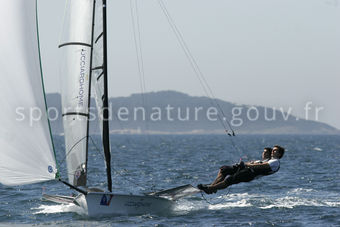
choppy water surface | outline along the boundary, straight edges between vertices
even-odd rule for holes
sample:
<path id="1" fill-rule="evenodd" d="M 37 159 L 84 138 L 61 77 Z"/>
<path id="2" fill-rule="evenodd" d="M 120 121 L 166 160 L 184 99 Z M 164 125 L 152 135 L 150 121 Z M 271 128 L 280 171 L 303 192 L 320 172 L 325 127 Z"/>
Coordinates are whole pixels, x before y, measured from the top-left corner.
<path id="1" fill-rule="evenodd" d="M 81 209 L 74 205 L 59 205 L 41 201 L 41 195 L 43 191 L 50 194 L 72 194 L 71 190 L 57 182 L 53 182 L 17 187 L 9 187 L 0 185 L 0 225 L 17 224 L 88 225 L 104 226 L 109 225 L 129 225 L 148 226 L 152 225 L 171 226 L 177 225 L 200 226 L 340 226 L 340 177 L 339 166 L 340 136 L 239 136 L 234 139 L 235 143 L 240 147 L 239 151 L 232 147 L 230 139 L 225 136 L 188 136 L 137 136 L 111 136 L 111 142 L 114 171 L 114 192 L 120 192 L 141 193 L 152 190 L 163 189 L 190 183 L 194 185 L 201 183 L 209 183 L 215 176 L 220 165 L 236 163 L 241 157 L 248 159 L 259 159 L 263 147 L 279 144 L 287 148 L 285 156 L 282 160 L 280 171 L 272 176 L 267 176 L 249 183 L 242 183 L 220 192 L 215 195 L 208 195 L 205 200 L 201 195 L 189 197 L 178 202 L 174 213 L 166 216 L 157 216 L 153 215 L 94 218 L 87 218 Z M 89 163 L 89 185 L 106 188 L 106 179 L 102 155 L 93 144 L 90 144 Z M 64 152 L 63 137 L 55 136 L 59 162 L 61 162 L 62 175 L 65 176 Z M 93 136 L 94 141 L 100 145 L 99 137 Z"/>

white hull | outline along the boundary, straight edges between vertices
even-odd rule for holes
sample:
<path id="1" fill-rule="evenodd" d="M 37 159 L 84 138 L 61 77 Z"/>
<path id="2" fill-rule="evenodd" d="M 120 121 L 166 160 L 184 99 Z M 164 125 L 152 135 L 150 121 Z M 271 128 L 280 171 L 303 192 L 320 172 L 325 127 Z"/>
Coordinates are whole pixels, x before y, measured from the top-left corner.
<path id="1" fill-rule="evenodd" d="M 155 196 L 128 195 L 117 194 L 100 192 L 91 192 L 86 195 L 81 194 L 75 199 L 75 203 L 82 207 L 86 211 L 89 216 L 96 216 L 119 215 L 132 215 L 155 214 L 169 214 L 172 210 L 175 202 L 170 200 Z"/>

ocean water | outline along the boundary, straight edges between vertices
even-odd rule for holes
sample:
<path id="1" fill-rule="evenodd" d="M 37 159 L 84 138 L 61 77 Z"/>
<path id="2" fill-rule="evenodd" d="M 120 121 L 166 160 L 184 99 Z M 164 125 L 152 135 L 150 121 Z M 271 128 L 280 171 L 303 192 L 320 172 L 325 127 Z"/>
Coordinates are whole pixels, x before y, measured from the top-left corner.
<path id="1" fill-rule="evenodd" d="M 126 135 L 112 135 L 111 140 L 113 171 L 114 192 L 142 193 L 148 191 L 169 188 L 186 184 L 208 183 L 213 180 L 220 166 L 244 160 L 259 159 L 264 146 L 279 144 L 286 148 L 286 153 L 281 162 L 281 167 L 278 173 L 255 180 L 249 183 L 241 183 L 220 191 L 216 194 L 203 197 L 199 194 L 181 200 L 177 202 L 174 213 L 162 216 L 148 214 L 140 216 L 127 216 L 92 218 L 87 217 L 81 209 L 74 205 L 60 205 L 42 201 L 40 197 L 42 193 L 71 195 L 72 191 L 59 182 L 51 182 L 15 187 L 0 186 L 0 225 L 19 225 L 28 224 L 78 226 L 129 226 L 133 225 L 140 226 L 340 226 L 340 154 L 340 136 L 265 136 L 261 135 L 247 136 L 238 136 L 233 139 L 238 148 L 233 147 L 230 138 L 220 135 L 150 135 L 146 136 Z M 97 187 L 106 188 L 106 180 L 103 157 L 96 144 L 100 144 L 99 136 L 93 136 L 89 149 L 89 185 Z M 55 140 L 59 163 L 61 163 L 62 175 L 65 176 L 64 146 L 62 136 L 56 136 Z"/>

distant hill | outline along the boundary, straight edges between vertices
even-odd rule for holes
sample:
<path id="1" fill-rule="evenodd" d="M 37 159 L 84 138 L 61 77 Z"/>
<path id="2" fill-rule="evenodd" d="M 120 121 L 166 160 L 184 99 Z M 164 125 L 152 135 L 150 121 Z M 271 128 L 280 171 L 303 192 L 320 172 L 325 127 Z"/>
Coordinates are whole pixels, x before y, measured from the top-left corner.
<path id="1" fill-rule="evenodd" d="M 327 124 L 319 122 L 299 119 L 280 110 L 276 110 L 260 106 L 254 106 L 238 105 L 218 99 L 212 100 L 206 97 L 196 97 L 174 91 L 147 92 L 143 96 L 139 94 L 133 94 L 128 97 L 123 97 L 109 98 L 111 116 L 110 127 L 110 133 L 123 133 L 132 134 L 145 132 L 159 134 L 205 134 L 210 133 L 221 134 L 225 131 L 218 118 L 229 122 L 237 133 L 244 134 L 340 134 L 339 130 Z M 51 123 L 53 133 L 58 134 L 63 133 L 63 129 L 61 117 L 61 98 L 59 94 L 47 94 L 47 100 L 49 108 L 54 107 L 59 111 L 59 115 L 55 115 L 55 111 L 50 111 L 50 118 L 54 119 Z M 91 123 L 90 133 L 99 133 L 98 121 L 94 119 Z M 94 100 L 91 100 L 91 110 L 92 114 L 96 115 Z M 225 115 L 218 115 L 219 107 L 222 109 Z"/>

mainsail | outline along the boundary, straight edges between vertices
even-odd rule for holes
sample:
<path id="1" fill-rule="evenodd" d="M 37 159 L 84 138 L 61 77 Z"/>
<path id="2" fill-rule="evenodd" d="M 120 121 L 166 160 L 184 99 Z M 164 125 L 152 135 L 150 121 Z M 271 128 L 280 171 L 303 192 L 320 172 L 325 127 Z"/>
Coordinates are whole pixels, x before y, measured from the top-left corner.
<path id="1" fill-rule="evenodd" d="M 108 178 L 108 188 L 111 192 L 111 179 L 110 156 L 108 118 L 107 78 L 106 53 L 106 6 L 105 1 L 99 0 L 73 0 L 67 2 L 65 17 L 65 21 L 63 35 L 63 39 L 60 46 L 63 53 L 62 59 L 63 63 L 61 75 L 64 83 L 62 91 L 63 115 L 65 138 L 66 156 L 69 182 L 75 186 L 86 186 L 87 159 L 88 145 L 89 119 L 89 111 L 91 92 L 91 83 L 97 106 L 99 119 L 103 142 Z"/>
<path id="2" fill-rule="evenodd" d="M 67 2 L 62 38 L 60 46 L 62 53 L 62 64 L 61 68 L 63 121 L 64 128 L 65 144 L 66 159 L 69 183 L 75 186 L 86 186 L 88 131 L 89 126 L 88 122 L 89 114 L 89 108 L 91 65 L 92 39 L 94 4 L 94 0 L 73 0 Z"/>
<path id="3" fill-rule="evenodd" d="M 1 64 L 0 71 L 0 104 L 1 108 L 0 115 L 0 183 L 7 185 L 17 185 L 33 183 L 55 179 L 57 172 L 56 163 L 47 114 L 42 75 L 40 63 L 38 33 L 37 28 L 36 0 L 16 0 L 6 1 L 2 0 L 0 3 L 0 28 L 1 32 L 0 41 L 0 48 L 1 52 L 0 59 Z"/>

